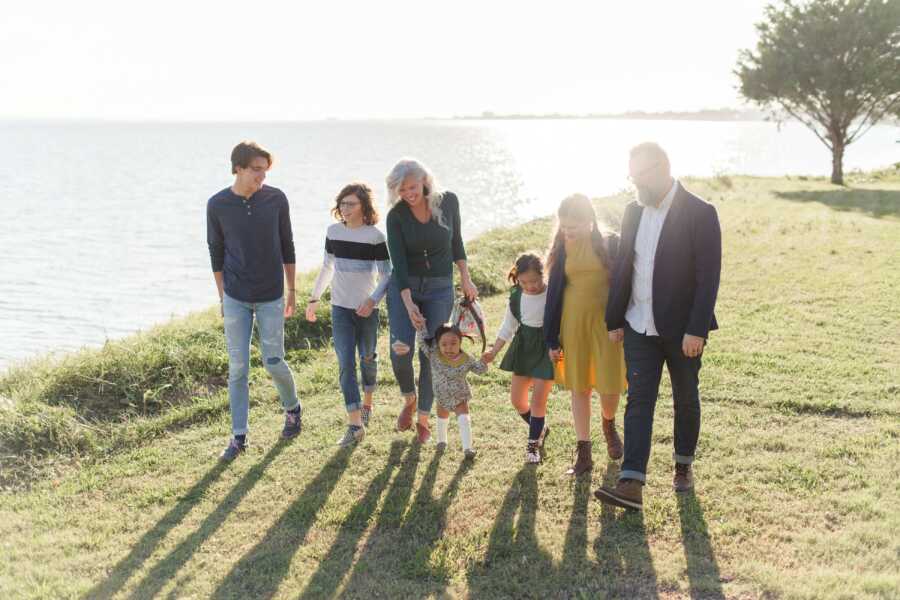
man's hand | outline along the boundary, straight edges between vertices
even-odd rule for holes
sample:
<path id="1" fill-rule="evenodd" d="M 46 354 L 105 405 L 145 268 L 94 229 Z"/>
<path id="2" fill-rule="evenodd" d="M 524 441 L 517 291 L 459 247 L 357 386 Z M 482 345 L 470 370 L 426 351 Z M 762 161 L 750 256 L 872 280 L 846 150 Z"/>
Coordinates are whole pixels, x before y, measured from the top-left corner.
<path id="1" fill-rule="evenodd" d="M 624 338 L 624 331 L 623 327 L 618 329 L 612 330 L 608 332 L 608 337 L 611 342 L 615 343 L 622 342 Z"/>
<path id="2" fill-rule="evenodd" d="M 375 304 L 371 298 L 368 298 L 360 304 L 356 311 L 357 315 L 363 318 L 367 318 L 372 314 Z"/>
<path id="3" fill-rule="evenodd" d="M 296 306 L 296 292 L 292 290 L 288 292 L 285 302 L 284 313 L 284 318 L 289 318 L 293 316 L 295 312 Z"/>
<path id="4" fill-rule="evenodd" d="M 705 339 L 701 337 L 685 334 L 683 339 L 682 350 L 684 355 L 690 358 L 698 357 L 702 354 L 705 343 Z"/>

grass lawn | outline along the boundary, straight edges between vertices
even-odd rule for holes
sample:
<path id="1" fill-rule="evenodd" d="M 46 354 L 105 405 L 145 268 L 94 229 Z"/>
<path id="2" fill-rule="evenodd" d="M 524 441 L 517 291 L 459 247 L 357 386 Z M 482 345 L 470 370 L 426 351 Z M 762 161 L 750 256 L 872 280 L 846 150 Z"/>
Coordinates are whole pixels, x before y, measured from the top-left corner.
<path id="1" fill-rule="evenodd" d="M 537 468 L 523 465 L 526 428 L 508 404 L 508 376 L 494 367 L 485 377 L 473 377 L 473 426 L 478 459 L 464 463 L 455 422 L 444 454 L 392 430 L 400 404 L 383 334 L 376 409 L 367 438 L 353 450 L 336 449 L 345 419 L 325 317 L 314 326 L 295 319 L 287 325 L 288 352 L 305 406 L 304 432 L 292 443 L 279 441 L 282 419 L 274 391 L 256 353 L 252 377 L 251 449 L 229 466 L 216 460 L 230 433 L 224 381 L 227 365 L 220 322 L 213 310 L 63 359 L 37 361 L 0 378 L 0 587 L 4 598 L 445 598 L 900 598 L 900 178 L 896 170 L 852 177 L 848 189 L 818 179 L 726 177 L 686 181 L 687 186 L 716 205 L 723 226 L 724 262 L 717 312 L 721 329 L 711 335 L 701 374 L 702 431 L 695 465 L 697 494 L 678 497 L 671 491 L 672 409 L 667 379 L 661 389 L 643 514 L 609 510 L 592 498 L 594 487 L 614 480 L 619 465 L 605 462 L 596 405 L 593 429 L 595 466 L 592 476 L 576 482 L 563 475 L 575 445 L 566 393 L 554 390 L 549 406 L 549 457 Z M 503 276 L 518 251 L 545 248 L 552 221 L 546 219 L 490 233 L 467 245 L 493 335 L 505 308 Z M 623 197 L 596 200 L 602 214 L 621 214 Z"/>

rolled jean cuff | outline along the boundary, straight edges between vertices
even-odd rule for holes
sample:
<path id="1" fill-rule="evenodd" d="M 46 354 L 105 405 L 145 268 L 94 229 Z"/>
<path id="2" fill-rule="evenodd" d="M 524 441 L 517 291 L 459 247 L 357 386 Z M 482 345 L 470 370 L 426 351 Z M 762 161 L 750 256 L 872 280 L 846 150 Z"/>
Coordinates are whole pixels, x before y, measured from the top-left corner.
<path id="1" fill-rule="evenodd" d="M 351 403 L 346 405 L 346 409 L 348 413 L 352 413 L 352 412 L 361 410 L 361 403 L 357 402 L 355 403 Z"/>
<path id="2" fill-rule="evenodd" d="M 299 398 L 296 403 L 292 407 L 288 408 L 286 407 L 284 408 L 285 412 L 293 411 L 294 410 L 301 407 L 301 404 L 299 400 Z M 301 412 L 302 412 L 302 408 L 301 408 Z"/>
<path id="3" fill-rule="evenodd" d="M 694 460 L 694 456 L 684 456 L 673 453 L 673 459 L 676 464 L 684 464 L 688 465 L 692 464 Z"/>
<path id="4" fill-rule="evenodd" d="M 364 393 L 372 393 L 376 390 L 376 385 L 374 384 L 372 385 L 364 385 L 363 388 Z"/>
<path id="5" fill-rule="evenodd" d="M 233 429 L 232 431 L 233 435 L 237 436 L 238 435 L 247 435 L 249 430 L 245 427 L 246 428 L 238 429 Z"/>
<path id="6" fill-rule="evenodd" d="M 426 411 L 420 409 L 417 411 L 419 415 L 429 416 L 431 415 L 431 411 L 430 410 Z"/>
<path id="7" fill-rule="evenodd" d="M 622 470 L 619 476 L 619 480 L 630 479 L 640 481 L 643 485 L 646 481 L 646 475 L 640 472 L 631 470 Z"/>

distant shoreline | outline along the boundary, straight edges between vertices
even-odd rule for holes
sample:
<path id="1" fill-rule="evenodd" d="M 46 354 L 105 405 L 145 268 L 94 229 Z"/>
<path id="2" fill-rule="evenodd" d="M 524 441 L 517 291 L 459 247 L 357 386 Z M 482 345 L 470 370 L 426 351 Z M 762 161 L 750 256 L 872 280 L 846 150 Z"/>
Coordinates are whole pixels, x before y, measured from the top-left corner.
<path id="1" fill-rule="evenodd" d="M 593 120 L 675 120 L 698 121 L 768 121 L 767 115 L 761 111 L 730 109 L 709 109 L 696 111 L 672 111 L 658 112 L 630 111 L 615 114 L 605 113 L 569 114 L 559 113 L 529 114 L 504 114 L 485 111 L 478 115 L 463 115 L 455 116 L 440 120 Z"/>

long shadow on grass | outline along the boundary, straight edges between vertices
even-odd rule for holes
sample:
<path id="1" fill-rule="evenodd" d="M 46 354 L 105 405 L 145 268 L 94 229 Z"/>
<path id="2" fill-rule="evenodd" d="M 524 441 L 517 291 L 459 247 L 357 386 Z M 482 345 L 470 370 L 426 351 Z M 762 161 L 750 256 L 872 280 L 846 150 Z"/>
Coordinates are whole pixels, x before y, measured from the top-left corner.
<path id="1" fill-rule="evenodd" d="M 335 540 L 326 556 L 318 562 L 318 567 L 300 598 L 331 597 L 353 563 L 359 541 L 364 534 L 381 498 L 399 462 L 406 443 L 398 440 L 392 443 L 386 464 L 371 482 L 367 491 L 345 518 Z"/>
<path id="2" fill-rule="evenodd" d="M 601 503 L 601 531 L 594 543 L 595 554 L 600 567 L 599 578 L 608 595 L 613 597 L 642 598 L 658 598 L 656 574 L 649 548 L 642 512 L 617 509 Z M 610 461 L 604 479 L 604 485 L 615 485 L 618 467 Z"/>
<path id="3" fill-rule="evenodd" d="M 270 528 L 263 539 L 238 561 L 212 594 L 212 598 L 271 598 L 287 574 L 295 552 L 305 539 L 316 518 L 317 513 L 324 505 L 346 469 L 354 447 L 337 450 L 315 478 L 306 486 L 301 494 Z"/>
<path id="4" fill-rule="evenodd" d="M 725 599 L 721 586 L 721 578 L 712 547 L 707 525 L 704 517 L 703 510 L 694 494 L 681 494 L 677 496 L 683 543 L 687 566 L 691 598 L 720 599 Z"/>
<path id="5" fill-rule="evenodd" d="M 182 567 L 191 557 L 197 549 L 219 529 L 228 516 L 254 486 L 268 467 L 289 444 L 284 440 L 280 440 L 268 451 L 261 461 L 253 466 L 239 481 L 219 504 L 214 511 L 207 516 L 196 530 L 186 538 L 164 558 L 150 569 L 132 593 L 131 597 L 144 598 L 156 596 L 169 580 L 175 577 Z"/>
<path id="6" fill-rule="evenodd" d="M 182 495 L 176 505 L 169 510 L 132 548 L 128 555 L 118 562 L 104 581 L 98 584 L 85 594 L 84 598 L 105 598 L 110 597 L 122 588 L 129 579 L 153 553 L 170 531 L 182 521 L 191 510 L 203 497 L 208 489 L 220 476 L 226 467 L 226 463 L 219 461 L 189 490 Z"/>
<path id="7" fill-rule="evenodd" d="M 447 523 L 447 512 L 458 490 L 461 480 L 472 464 L 466 461 L 462 461 L 439 499 L 434 497 L 433 492 L 443 452 L 436 451 L 424 474 L 417 491 L 399 529 L 395 528 L 404 506 L 390 505 L 393 494 L 389 492 L 383 511 L 368 544 L 343 592 L 344 597 L 365 597 L 377 592 L 395 596 L 415 596 L 438 595 L 450 580 L 451 570 L 442 564 L 433 565 L 431 558 L 436 544 L 441 539 Z M 398 498 L 409 498 L 413 478 L 401 468 L 394 482 Z M 418 453 L 411 453 L 406 457 L 418 462 Z"/>
<path id="8" fill-rule="evenodd" d="M 468 584 L 471 597 L 476 598 L 503 597 L 526 597 L 538 594 L 539 588 L 546 585 L 545 579 L 553 570 L 552 557 L 539 545 L 536 534 L 536 517 L 539 500 L 536 466 L 526 465 L 517 473 L 508 490 L 495 519 L 490 535 L 484 560 L 471 568 L 468 574 Z M 554 586 L 557 592 L 562 591 Z"/>
<path id="9" fill-rule="evenodd" d="M 846 188 L 837 190 L 807 191 L 776 192 L 776 196 L 783 199 L 799 202 L 819 202 L 836 210 L 861 212 L 877 218 L 888 216 L 900 217 L 900 191 L 890 190 L 879 190 Z"/>

